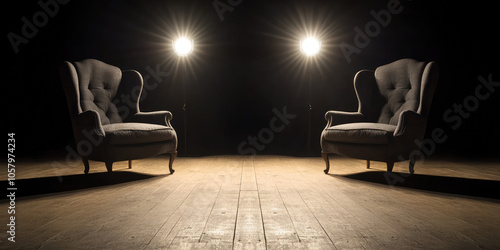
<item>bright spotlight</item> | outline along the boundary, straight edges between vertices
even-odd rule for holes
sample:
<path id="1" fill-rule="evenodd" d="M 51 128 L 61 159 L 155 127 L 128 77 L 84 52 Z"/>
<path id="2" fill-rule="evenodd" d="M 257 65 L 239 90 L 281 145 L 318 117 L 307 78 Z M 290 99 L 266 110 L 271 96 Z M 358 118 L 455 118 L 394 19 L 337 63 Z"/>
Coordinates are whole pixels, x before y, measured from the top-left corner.
<path id="1" fill-rule="evenodd" d="M 321 46 L 321 42 L 320 42 L 316 39 L 311 37 L 300 41 L 300 48 L 301 52 L 308 56 L 313 56 L 319 53 Z"/>
<path id="2" fill-rule="evenodd" d="M 193 41 L 186 38 L 180 38 L 172 42 L 173 48 L 176 54 L 180 56 L 187 56 L 192 53 L 193 49 Z"/>

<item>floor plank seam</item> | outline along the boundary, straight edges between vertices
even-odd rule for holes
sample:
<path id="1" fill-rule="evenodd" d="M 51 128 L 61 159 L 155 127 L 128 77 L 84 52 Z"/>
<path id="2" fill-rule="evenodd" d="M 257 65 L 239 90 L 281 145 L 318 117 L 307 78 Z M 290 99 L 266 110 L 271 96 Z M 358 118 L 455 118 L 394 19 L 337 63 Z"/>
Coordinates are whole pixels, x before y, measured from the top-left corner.
<path id="1" fill-rule="evenodd" d="M 203 236 L 205 233 L 208 221 L 213 212 L 217 199 L 219 196 L 221 192 L 222 186 L 219 186 L 219 189 L 216 197 L 215 198 L 211 208 L 211 210 L 208 216 L 201 234 L 200 235 L 199 240 L 198 238 L 198 243 L 201 243 L 201 240 Z"/>
<path id="2" fill-rule="evenodd" d="M 299 243 L 302 243 L 301 237 L 298 232 L 297 229 L 297 227 L 294 221 L 294 220 L 291 219 L 291 222 L 293 226 L 294 232 L 295 232 Z M 288 207 L 284 201 L 282 196 L 281 192 L 277 186 L 276 187 L 276 188 L 280 197 L 280 198 L 283 203 L 285 209 L 288 215 L 290 216 L 290 211 L 289 213 Z"/>
<path id="3" fill-rule="evenodd" d="M 231 249 L 234 249 L 236 237 L 237 224 L 238 220 L 239 209 L 239 205 L 237 205 L 237 207 L 235 215 L 235 221 L 233 231 L 233 236 L 232 245 Z M 239 204 L 241 196 L 241 192 L 242 191 L 238 192 L 238 204 Z"/>
<path id="4" fill-rule="evenodd" d="M 238 193 L 238 202 L 235 219 L 233 234 L 232 249 L 234 250 L 235 246 L 236 234 L 238 221 L 238 217 L 240 210 L 240 206 L 239 206 L 241 199 L 241 190 L 243 179 L 243 174 L 244 162 L 245 158 L 243 157 L 241 157 L 241 165 L 240 169 L 241 169 L 240 179 L 240 183 Z"/>
<path id="5" fill-rule="evenodd" d="M 165 225 L 168 221 L 182 205 L 182 203 L 183 205 L 188 197 L 189 197 L 199 184 L 196 184 L 191 190 L 188 195 L 186 195 L 182 201 L 176 209 L 170 214 L 169 218 L 165 220 L 163 224 L 160 226 L 156 232 L 151 238 L 148 242 L 143 249 L 147 249 L 149 246 L 151 242 L 157 235 Z M 186 211 L 184 211 L 176 222 L 172 228 L 167 234 L 167 235 L 170 234 L 170 233 L 177 224 L 182 216 Z"/>
<path id="6" fill-rule="evenodd" d="M 296 184 L 291 183 L 297 193 L 301 199 L 302 201 L 306 206 L 309 210 L 320 226 L 323 231 L 330 241 L 335 248 L 335 249 L 339 249 L 335 246 L 335 244 L 328 233 L 325 229 L 323 225 L 311 208 L 308 203 L 308 202 L 305 201 L 302 194 L 297 190 Z"/>
<path id="7" fill-rule="evenodd" d="M 254 177 L 255 179 L 257 192 L 259 204 L 260 213 L 262 222 L 262 226 L 264 238 L 264 243 L 267 250 L 268 248 L 267 237 L 265 227 L 264 216 L 262 210 L 262 206 L 260 193 L 257 176 L 256 172 L 255 163 L 254 159 L 252 159 L 252 163 L 254 170 Z"/>
<path id="8" fill-rule="evenodd" d="M 308 187 L 312 186 L 313 187 L 318 190 L 322 190 L 321 193 L 326 193 L 328 197 L 329 197 L 334 201 L 346 211 L 356 220 L 361 223 L 364 223 L 353 215 L 351 211 L 348 210 L 345 206 L 340 203 L 333 197 L 328 193 L 328 190 L 325 190 L 323 186 L 318 184 L 317 182 L 311 182 L 304 173 L 303 171 L 298 171 L 301 175 L 304 181 L 304 182 L 308 183 Z M 364 238 L 366 237 L 361 233 L 357 231 L 356 230 L 357 234 L 358 235 Z M 331 238 L 328 233 L 326 233 L 332 242 L 333 243 L 332 239 Z M 385 245 L 381 242 L 378 243 L 380 243 L 383 245 Z M 363 245 L 362 247 L 366 249 Z M 324 229 L 322 225 L 320 224 L 322 227 Z M 333 244 L 334 246 L 335 248 L 335 244 Z M 386 246 L 383 247 L 386 248 Z M 317 220 L 316 216 L 315 217 Z"/>

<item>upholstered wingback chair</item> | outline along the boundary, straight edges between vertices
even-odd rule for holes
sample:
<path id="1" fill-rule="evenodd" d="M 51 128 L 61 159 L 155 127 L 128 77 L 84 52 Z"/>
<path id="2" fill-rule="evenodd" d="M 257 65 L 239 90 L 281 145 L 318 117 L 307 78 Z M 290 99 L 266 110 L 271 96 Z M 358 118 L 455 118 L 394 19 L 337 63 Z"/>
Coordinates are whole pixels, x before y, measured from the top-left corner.
<path id="1" fill-rule="evenodd" d="M 325 115 L 327 124 L 321 135 L 322 156 L 327 164 L 324 172 L 328 173 L 330 165 L 329 155 L 338 154 L 354 158 L 367 160 L 367 168 L 370 168 L 370 160 L 386 162 L 388 172 L 392 171 L 395 162 L 409 160 L 409 172 L 414 173 L 415 156 L 413 152 L 418 153 L 421 147 L 417 142 L 421 142 L 424 136 L 430 108 L 438 77 L 438 67 L 436 62 L 425 63 L 410 59 L 403 59 L 378 67 L 375 71 L 365 70 L 359 71 L 354 78 L 354 86 L 358 100 L 358 112 L 328 111 Z"/>
<path id="2" fill-rule="evenodd" d="M 170 174 L 174 172 L 172 165 L 177 153 L 177 134 L 170 124 L 173 115 L 168 111 L 140 112 L 139 101 L 143 85 L 143 79 L 139 72 L 132 70 L 123 71 L 116 67 L 91 58 L 78 62 L 64 62 L 60 69 L 62 83 L 67 99 L 77 150 L 81 157 L 85 167 L 85 173 L 89 173 L 89 160 L 104 161 L 107 169 L 111 173 L 113 162 L 128 160 L 130 169 L 132 165 L 132 160 L 164 154 L 170 154 L 169 168 Z"/>

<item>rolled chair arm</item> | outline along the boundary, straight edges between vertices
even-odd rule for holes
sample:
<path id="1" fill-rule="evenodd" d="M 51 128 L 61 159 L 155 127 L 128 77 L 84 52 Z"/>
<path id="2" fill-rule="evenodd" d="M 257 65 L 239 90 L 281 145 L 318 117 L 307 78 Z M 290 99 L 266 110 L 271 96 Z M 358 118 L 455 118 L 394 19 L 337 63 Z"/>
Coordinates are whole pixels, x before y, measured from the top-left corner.
<path id="1" fill-rule="evenodd" d="M 422 136 L 425 131 L 426 127 L 426 120 L 423 116 L 418 113 L 414 111 L 409 110 L 405 110 L 400 114 L 398 123 L 395 131 L 394 132 L 394 137 L 401 137 L 418 138 Z"/>
<path id="2" fill-rule="evenodd" d="M 100 136 L 105 136 L 105 133 L 101 123 L 101 120 L 99 115 L 96 111 L 92 110 L 88 110 L 78 114 L 77 116 L 73 118 L 73 126 L 76 131 L 77 129 L 78 135 L 82 133 L 84 129 L 88 131 L 90 130 L 94 130 L 97 135 Z"/>
<path id="3" fill-rule="evenodd" d="M 362 122 L 366 120 L 363 114 L 358 112 L 354 112 L 334 111 L 327 111 L 325 115 L 325 119 L 327 120 L 327 124 L 326 127 L 334 126 L 336 125 L 348 123 Z"/>
<path id="4" fill-rule="evenodd" d="M 170 120 L 171 120 L 173 116 L 171 112 L 167 111 L 154 111 L 152 112 L 139 112 L 135 114 L 128 119 L 128 122 L 132 122 L 147 123 L 160 125 L 169 126 L 170 128 Z"/>

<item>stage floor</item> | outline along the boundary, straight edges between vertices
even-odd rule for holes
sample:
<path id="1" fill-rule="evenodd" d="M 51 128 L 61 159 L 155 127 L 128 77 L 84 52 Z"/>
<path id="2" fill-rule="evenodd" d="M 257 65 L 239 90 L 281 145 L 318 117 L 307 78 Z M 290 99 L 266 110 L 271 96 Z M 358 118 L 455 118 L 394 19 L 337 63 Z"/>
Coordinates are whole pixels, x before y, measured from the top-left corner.
<path id="1" fill-rule="evenodd" d="M 330 174 L 324 174 L 325 163 L 321 157 L 259 156 L 235 156 L 179 157 L 174 162 L 175 174 L 169 175 L 167 156 L 133 161 L 133 168 L 129 170 L 127 162 L 115 162 L 113 174 L 106 173 L 104 163 L 91 161 L 89 175 L 83 175 L 83 163 L 59 159 L 27 161 L 17 158 L 15 188 L 15 243 L 8 242 L 9 202 L 4 195 L 0 201 L 0 215 L 3 225 L 0 231 L 0 249 L 85 249 L 89 248 L 130 249 L 170 248 L 175 249 L 341 249 L 349 248 L 368 249 L 436 248 L 441 249 L 500 249 L 500 164 L 494 160 L 460 160 L 452 158 L 431 159 L 416 163 L 414 176 L 408 176 L 408 162 L 395 164 L 393 175 L 385 173 L 385 163 L 372 162 L 371 169 L 366 169 L 366 161 L 332 156 Z M 2 170 L 0 180 L 4 190 L 9 187 L 7 172 Z"/>

